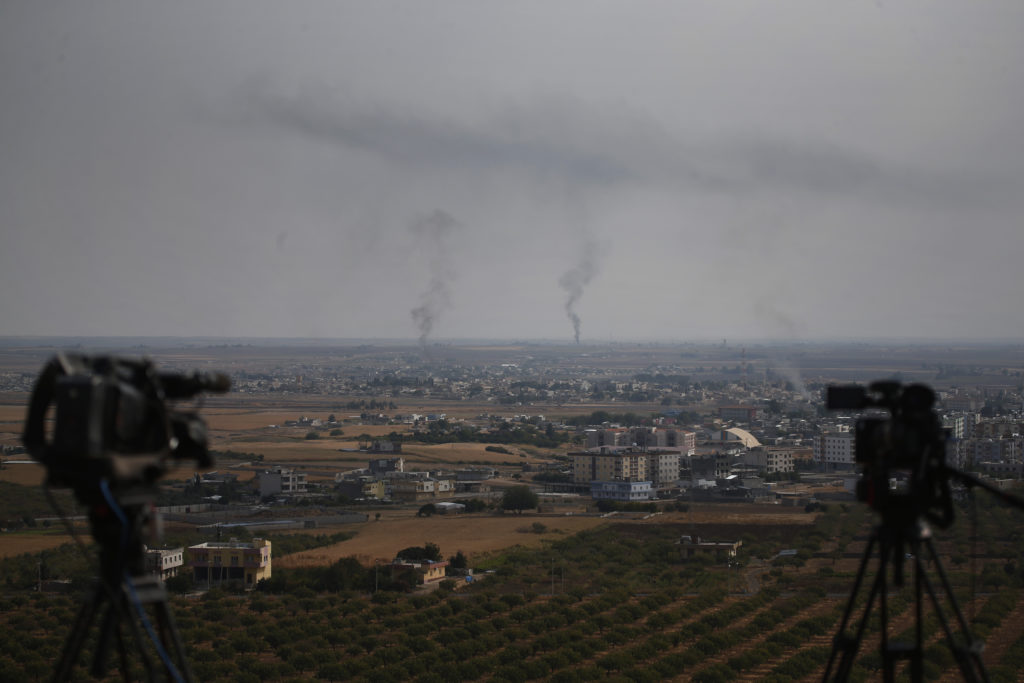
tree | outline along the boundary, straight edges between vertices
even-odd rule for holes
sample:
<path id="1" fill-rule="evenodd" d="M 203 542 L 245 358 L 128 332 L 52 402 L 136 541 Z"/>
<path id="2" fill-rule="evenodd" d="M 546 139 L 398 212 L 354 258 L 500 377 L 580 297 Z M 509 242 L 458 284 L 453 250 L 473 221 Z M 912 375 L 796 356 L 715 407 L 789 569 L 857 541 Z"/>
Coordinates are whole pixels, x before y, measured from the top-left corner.
<path id="1" fill-rule="evenodd" d="M 437 512 L 436 506 L 432 503 L 427 503 L 419 508 L 417 513 L 417 517 L 425 516 L 429 517 Z"/>
<path id="2" fill-rule="evenodd" d="M 449 567 L 456 569 L 466 569 L 468 566 L 468 560 L 462 550 L 458 550 L 456 554 L 449 558 Z"/>
<path id="3" fill-rule="evenodd" d="M 501 508 L 504 510 L 514 510 L 517 514 L 521 514 L 523 510 L 537 507 L 539 500 L 538 496 L 525 484 L 520 486 L 514 486 L 506 490 L 501 501 Z"/>
<path id="4" fill-rule="evenodd" d="M 406 561 L 420 561 L 424 560 L 431 561 L 439 561 L 441 557 L 439 546 L 428 541 L 423 547 L 415 546 L 406 548 L 397 552 L 397 558 Z"/>

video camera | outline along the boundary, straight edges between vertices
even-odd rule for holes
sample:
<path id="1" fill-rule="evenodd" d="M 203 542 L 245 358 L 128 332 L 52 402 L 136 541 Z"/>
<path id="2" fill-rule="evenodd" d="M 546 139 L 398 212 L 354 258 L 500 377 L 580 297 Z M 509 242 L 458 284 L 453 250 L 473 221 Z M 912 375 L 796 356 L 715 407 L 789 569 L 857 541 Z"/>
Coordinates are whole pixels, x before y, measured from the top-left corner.
<path id="1" fill-rule="evenodd" d="M 23 440 L 28 452 L 45 467 L 50 485 L 71 487 L 81 499 L 90 500 L 100 480 L 107 480 L 112 488 L 151 486 L 166 472 L 168 459 L 194 460 L 199 468 L 211 467 L 212 459 L 207 449 L 206 425 L 197 413 L 172 409 L 167 401 L 190 399 L 204 392 L 226 392 L 231 382 L 225 375 L 199 373 L 183 374 L 158 372 L 150 360 L 58 353 L 43 369 L 33 390 Z"/>
<path id="2" fill-rule="evenodd" d="M 855 430 L 855 462 L 861 466 L 863 476 L 857 483 L 857 497 L 890 520 L 897 523 L 911 523 L 922 515 L 941 528 L 948 528 L 954 518 L 949 482 L 950 472 L 945 463 L 947 434 L 934 410 L 935 394 L 931 388 L 920 384 L 903 385 L 895 381 L 876 381 L 866 388 L 859 386 L 830 386 L 827 391 L 826 407 L 831 410 L 854 410 L 877 409 L 888 411 L 890 417 L 868 416 L 858 419 Z"/>
<path id="3" fill-rule="evenodd" d="M 204 392 L 226 392 L 231 384 L 225 375 L 160 373 L 149 360 L 59 353 L 42 369 L 33 389 L 23 439 L 28 452 L 47 469 L 47 485 L 70 487 L 78 500 L 88 508 L 91 532 L 99 547 L 99 580 L 92 598 L 82 606 L 52 680 L 69 680 L 94 621 L 102 614 L 91 674 L 98 679 L 105 676 L 107 651 L 116 643 L 124 679 L 129 681 L 127 638 L 121 626 L 129 623 L 134 649 L 152 680 L 156 680 L 153 653 L 162 661 L 169 679 L 189 682 L 193 680 L 167 601 L 167 593 L 159 575 L 150 573 L 144 562 L 148 540 L 159 533 L 159 512 L 155 509 L 156 481 L 167 472 L 169 459 L 194 460 L 199 468 L 211 467 L 205 424 L 197 413 L 169 407 L 168 401 L 191 399 Z M 159 629 L 154 629 L 144 608 L 151 604 Z M 153 647 L 146 646 L 141 625 L 149 637 Z"/>

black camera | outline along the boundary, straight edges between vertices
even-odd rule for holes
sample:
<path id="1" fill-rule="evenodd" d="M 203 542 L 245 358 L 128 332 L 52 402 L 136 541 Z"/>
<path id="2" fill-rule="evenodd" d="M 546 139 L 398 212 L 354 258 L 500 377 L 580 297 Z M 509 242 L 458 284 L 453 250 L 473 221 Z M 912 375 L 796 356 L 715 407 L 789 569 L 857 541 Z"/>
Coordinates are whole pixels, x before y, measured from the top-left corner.
<path id="1" fill-rule="evenodd" d="M 186 374 L 158 372 L 150 360 L 60 353 L 43 368 L 33 390 L 24 435 L 24 444 L 31 455 L 46 467 L 49 484 L 56 486 L 68 486 L 84 497 L 102 478 L 115 486 L 152 485 L 166 471 L 168 458 L 194 460 L 200 468 L 212 466 L 212 460 L 207 449 L 206 426 L 197 413 L 170 408 L 168 401 L 190 399 L 204 392 L 225 392 L 231 384 L 225 375 L 198 373 Z"/>
<path id="2" fill-rule="evenodd" d="M 935 394 L 931 388 L 918 384 L 904 385 L 895 381 L 877 381 L 865 388 L 860 386 L 832 386 L 827 389 L 826 407 L 831 410 L 856 410 L 877 409 L 889 412 L 889 417 L 865 416 L 856 421 L 854 455 L 864 474 L 857 484 L 857 497 L 884 515 L 911 522 L 922 514 L 942 529 L 948 527 L 954 519 L 949 488 L 949 473 L 945 465 L 947 433 L 934 410 Z"/>

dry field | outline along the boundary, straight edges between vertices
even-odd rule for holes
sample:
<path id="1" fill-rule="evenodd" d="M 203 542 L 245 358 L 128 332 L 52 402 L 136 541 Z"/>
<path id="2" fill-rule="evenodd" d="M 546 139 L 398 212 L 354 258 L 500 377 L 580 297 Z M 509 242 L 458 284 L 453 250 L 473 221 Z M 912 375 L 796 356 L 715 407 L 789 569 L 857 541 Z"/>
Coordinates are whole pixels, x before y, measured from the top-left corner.
<path id="1" fill-rule="evenodd" d="M 380 520 L 363 523 L 318 528 L 310 533 L 356 532 L 355 538 L 324 548 L 318 548 L 275 560 L 275 565 L 281 567 L 326 565 L 342 557 L 355 556 L 367 565 L 375 560 L 390 561 L 400 549 L 430 542 L 437 544 L 446 558 L 461 549 L 470 559 L 517 545 L 531 547 L 612 521 L 645 525 L 664 523 L 771 525 L 812 524 L 818 515 L 804 513 L 801 509 L 745 504 L 696 504 L 686 513 L 673 512 L 642 519 L 632 516 L 616 515 L 610 518 L 559 513 L 552 514 L 498 515 L 491 514 L 416 516 L 413 509 L 395 509 L 382 512 Z M 70 536 L 51 531 L 44 534 L 21 533 L 0 535 L 0 557 L 52 548 L 71 541 Z M 527 531 L 535 521 L 547 526 L 547 533 L 538 534 Z M 82 537 L 89 541 L 88 531 L 83 526 Z"/>
<path id="2" fill-rule="evenodd" d="M 0 481 L 4 481 L 29 486 L 39 486 L 43 483 L 45 476 L 45 471 L 42 466 L 32 463 L 26 464 L 14 464 L 6 466 L 0 470 Z M 28 459 L 29 456 L 25 455 L 24 458 Z"/>
<path id="3" fill-rule="evenodd" d="M 347 525 L 329 529 L 330 532 L 345 531 L 356 531 L 357 535 L 352 539 L 327 547 L 306 551 L 275 560 L 276 566 L 285 567 L 326 565 L 343 557 L 354 556 L 366 565 L 377 561 L 390 562 L 401 549 L 413 546 L 422 546 L 428 542 L 438 544 L 444 557 L 448 557 L 460 550 L 472 561 L 480 559 L 483 555 L 517 545 L 538 547 L 546 539 L 555 539 L 604 524 L 606 520 L 596 516 L 496 515 L 475 515 L 437 515 L 430 517 L 418 518 L 412 515 L 392 516 L 383 515 L 379 521 L 371 521 L 357 526 Z M 534 522 L 540 522 L 548 528 L 546 533 L 538 534 L 528 531 Z"/>
<path id="4" fill-rule="evenodd" d="M 22 533 L 0 535 L 0 558 L 18 555 L 24 553 L 33 553 L 54 548 L 72 542 L 72 537 L 66 533 L 51 532 L 46 534 L 33 534 L 24 532 Z M 86 545 L 91 545 L 92 541 L 89 530 L 82 524 L 77 533 Z"/>
<path id="5" fill-rule="evenodd" d="M 446 558 L 461 550 L 471 559 L 479 560 L 480 556 L 514 546 L 539 546 L 546 540 L 555 539 L 613 521 L 649 525 L 668 523 L 771 525 L 810 525 L 817 518 L 817 514 L 807 514 L 800 510 L 741 504 L 710 504 L 694 506 L 690 512 L 659 514 L 646 519 L 633 515 L 617 515 L 610 517 L 557 514 L 493 515 L 489 514 L 416 516 L 413 510 L 390 510 L 383 513 L 379 521 L 371 520 L 363 524 L 316 529 L 317 533 L 345 531 L 357 533 L 356 537 L 329 547 L 310 550 L 283 558 L 275 564 L 282 567 L 325 565 L 343 557 L 354 556 L 364 563 L 371 563 L 376 560 L 390 561 L 400 549 L 429 542 L 437 544 Z M 547 526 L 547 533 L 538 534 L 528 531 L 535 521 Z"/>

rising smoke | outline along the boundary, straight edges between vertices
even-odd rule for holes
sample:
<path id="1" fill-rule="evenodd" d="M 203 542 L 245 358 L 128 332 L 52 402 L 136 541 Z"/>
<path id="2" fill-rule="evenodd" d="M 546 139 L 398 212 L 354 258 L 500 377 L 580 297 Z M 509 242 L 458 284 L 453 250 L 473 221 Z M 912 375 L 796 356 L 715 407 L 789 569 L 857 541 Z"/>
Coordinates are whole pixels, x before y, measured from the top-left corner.
<path id="1" fill-rule="evenodd" d="M 580 254 L 580 261 L 574 267 L 563 274 L 559 280 L 559 285 L 568 294 L 565 306 L 566 313 L 573 326 L 575 343 L 580 344 L 581 319 L 575 307 L 582 296 L 585 288 L 596 274 L 597 270 L 597 244 L 592 241 L 586 241 Z"/>
<path id="2" fill-rule="evenodd" d="M 418 253 L 425 257 L 429 273 L 428 285 L 420 295 L 420 304 L 409 312 L 419 332 L 419 343 L 424 347 L 442 311 L 450 307 L 450 286 L 456 275 L 450 261 L 448 242 L 452 233 L 460 227 L 460 223 L 444 210 L 436 210 L 428 214 L 418 217 L 410 226 Z"/>
<path id="3" fill-rule="evenodd" d="M 801 331 L 802 325 L 790 315 L 781 310 L 774 302 L 763 296 L 754 303 L 754 313 L 763 323 L 773 330 L 773 335 L 781 335 L 788 341 L 798 341 L 802 335 Z M 795 390 L 805 399 L 812 398 L 803 380 L 798 360 L 784 355 L 773 354 L 774 371 L 792 384 Z"/>

